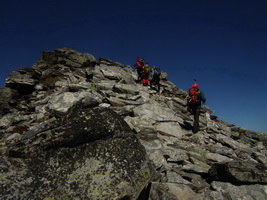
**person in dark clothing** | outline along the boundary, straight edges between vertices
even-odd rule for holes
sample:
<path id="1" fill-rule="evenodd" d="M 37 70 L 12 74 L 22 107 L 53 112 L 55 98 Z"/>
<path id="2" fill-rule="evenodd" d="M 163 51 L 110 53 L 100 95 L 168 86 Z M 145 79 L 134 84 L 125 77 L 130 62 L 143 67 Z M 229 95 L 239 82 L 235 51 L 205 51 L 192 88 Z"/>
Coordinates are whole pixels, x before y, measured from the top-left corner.
<path id="1" fill-rule="evenodd" d="M 188 103 L 187 101 L 189 111 L 194 115 L 193 132 L 193 133 L 197 133 L 199 130 L 199 119 L 201 107 L 202 102 L 203 103 L 205 104 L 206 100 L 204 93 L 200 90 L 197 83 L 194 83 L 190 89 L 189 90 Z"/>
<path id="2" fill-rule="evenodd" d="M 150 83 L 150 88 L 152 88 L 152 85 L 155 84 L 156 84 L 157 88 L 157 91 L 159 94 L 160 90 L 160 79 L 161 73 L 160 69 L 156 66 L 154 66 L 151 70 L 151 76 L 150 80 L 151 78 Z"/>

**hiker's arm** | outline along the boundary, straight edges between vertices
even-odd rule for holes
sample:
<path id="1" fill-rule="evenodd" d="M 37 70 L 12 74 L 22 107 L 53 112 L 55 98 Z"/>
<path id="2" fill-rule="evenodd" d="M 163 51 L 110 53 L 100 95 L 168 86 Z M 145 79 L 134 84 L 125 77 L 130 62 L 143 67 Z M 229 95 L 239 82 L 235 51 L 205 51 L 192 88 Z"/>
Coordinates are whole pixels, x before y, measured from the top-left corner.
<path id="1" fill-rule="evenodd" d="M 206 99 L 204 94 L 201 90 L 201 99 L 204 104 L 206 103 Z"/>

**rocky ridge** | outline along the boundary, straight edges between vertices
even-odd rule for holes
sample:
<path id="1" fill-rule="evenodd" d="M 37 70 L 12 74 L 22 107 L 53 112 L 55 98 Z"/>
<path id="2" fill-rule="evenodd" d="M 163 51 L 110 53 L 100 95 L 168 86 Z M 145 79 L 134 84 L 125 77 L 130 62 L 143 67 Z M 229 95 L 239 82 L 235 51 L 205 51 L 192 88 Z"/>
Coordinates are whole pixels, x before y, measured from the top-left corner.
<path id="1" fill-rule="evenodd" d="M 167 73 L 162 73 L 160 95 L 155 91 L 136 83 L 137 77 L 136 72 L 129 66 L 103 58 L 96 59 L 90 54 L 83 54 L 69 48 L 64 48 L 43 52 L 41 58 L 30 68 L 23 67 L 7 76 L 6 87 L 0 89 L 0 150 L 1 154 L 0 171 L 0 199 L 147 199 L 151 200 L 200 199 L 230 200 L 239 199 L 267 199 L 267 140 L 266 135 L 247 130 L 223 121 L 212 115 L 211 109 L 205 108 L 200 117 L 200 132 L 193 134 L 191 130 L 193 119 L 186 109 L 186 92 L 178 88 L 171 82 L 167 80 Z"/>

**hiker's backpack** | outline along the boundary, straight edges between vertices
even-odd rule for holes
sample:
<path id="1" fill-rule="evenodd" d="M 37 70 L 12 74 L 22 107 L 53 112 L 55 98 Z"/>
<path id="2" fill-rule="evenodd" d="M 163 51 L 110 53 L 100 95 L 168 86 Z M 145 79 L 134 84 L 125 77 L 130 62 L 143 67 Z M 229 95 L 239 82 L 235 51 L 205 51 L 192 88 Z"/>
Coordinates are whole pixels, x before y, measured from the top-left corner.
<path id="1" fill-rule="evenodd" d="M 142 59 L 138 59 L 135 65 L 134 65 L 137 70 L 138 68 L 141 69 L 144 65 L 144 64 Z"/>
<path id="2" fill-rule="evenodd" d="M 150 71 L 150 70 L 149 66 L 145 66 L 144 69 L 144 73 L 149 73 Z"/>
<path id="3" fill-rule="evenodd" d="M 190 88 L 189 91 L 189 96 L 188 103 L 189 105 L 193 105 L 200 104 L 200 100 L 199 97 L 200 91 L 196 88 Z"/>

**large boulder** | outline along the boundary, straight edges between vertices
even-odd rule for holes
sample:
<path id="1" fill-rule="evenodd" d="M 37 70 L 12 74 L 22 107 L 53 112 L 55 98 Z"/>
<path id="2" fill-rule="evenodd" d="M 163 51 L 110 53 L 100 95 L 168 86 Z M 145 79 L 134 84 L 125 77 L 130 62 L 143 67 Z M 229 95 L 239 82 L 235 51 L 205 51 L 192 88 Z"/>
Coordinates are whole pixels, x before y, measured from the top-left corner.
<path id="1" fill-rule="evenodd" d="M 120 116 L 113 111 L 107 108 L 85 109 L 78 109 L 63 118 L 51 120 L 47 123 L 38 125 L 30 131 L 26 132 L 20 141 L 7 147 L 7 156 L 1 157 L 0 173 L 1 179 L 0 181 L 1 199 L 63 199 L 121 199 L 125 198 L 130 199 L 137 199 L 142 190 L 148 183 L 152 174 L 152 170 L 148 161 L 145 150 L 126 123 Z"/>
<path id="2" fill-rule="evenodd" d="M 93 55 L 89 54 L 83 54 L 69 48 L 60 48 L 62 49 L 57 49 L 53 51 L 47 51 L 43 52 L 41 57 L 33 66 L 33 68 L 38 69 L 40 69 L 58 65 L 70 67 L 79 67 L 77 68 L 93 65 L 96 61 L 96 60 Z"/>

